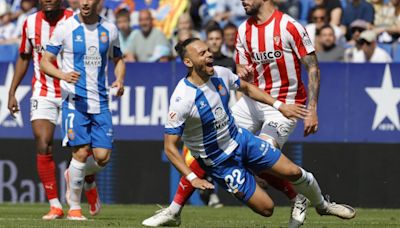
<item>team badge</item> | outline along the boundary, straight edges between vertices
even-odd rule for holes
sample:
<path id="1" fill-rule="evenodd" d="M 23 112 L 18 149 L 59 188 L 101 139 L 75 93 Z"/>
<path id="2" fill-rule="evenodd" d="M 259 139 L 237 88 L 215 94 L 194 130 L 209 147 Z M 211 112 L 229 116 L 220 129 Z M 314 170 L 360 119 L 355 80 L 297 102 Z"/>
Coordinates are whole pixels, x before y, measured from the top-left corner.
<path id="1" fill-rule="evenodd" d="M 218 87 L 219 92 L 221 96 L 225 96 L 227 92 L 223 85 L 221 84 L 219 84 Z"/>
<path id="2" fill-rule="evenodd" d="M 280 36 L 274 36 L 273 39 L 276 45 L 279 45 L 281 38 L 280 40 Z"/>
<path id="3" fill-rule="evenodd" d="M 101 42 L 106 43 L 108 42 L 108 37 L 106 33 L 107 32 L 102 32 L 100 38 Z"/>
<path id="4" fill-rule="evenodd" d="M 70 140 L 74 140 L 75 136 L 73 130 L 72 129 L 68 129 L 68 139 Z"/>
<path id="5" fill-rule="evenodd" d="M 172 111 L 170 111 L 168 115 L 168 121 L 172 123 L 173 123 L 177 122 L 178 118 L 178 114 L 176 112 Z"/>

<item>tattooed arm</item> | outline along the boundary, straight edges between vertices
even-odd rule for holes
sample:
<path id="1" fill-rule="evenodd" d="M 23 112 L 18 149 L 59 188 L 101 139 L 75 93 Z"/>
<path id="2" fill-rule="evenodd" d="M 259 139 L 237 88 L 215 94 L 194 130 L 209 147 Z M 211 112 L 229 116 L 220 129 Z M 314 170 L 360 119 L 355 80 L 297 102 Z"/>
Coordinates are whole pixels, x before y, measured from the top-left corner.
<path id="1" fill-rule="evenodd" d="M 314 52 L 302 57 L 301 61 L 305 67 L 308 73 L 308 105 L 307 107 L 310 112 L 309 116 L 304 119 L 304 136 L 308 136 L 309 134 L 313 134 L 317 132 L 318 128 L 318 124 L 317 107 L 319 93 L 320 81 L 320 71 L 317 58 Z"/>

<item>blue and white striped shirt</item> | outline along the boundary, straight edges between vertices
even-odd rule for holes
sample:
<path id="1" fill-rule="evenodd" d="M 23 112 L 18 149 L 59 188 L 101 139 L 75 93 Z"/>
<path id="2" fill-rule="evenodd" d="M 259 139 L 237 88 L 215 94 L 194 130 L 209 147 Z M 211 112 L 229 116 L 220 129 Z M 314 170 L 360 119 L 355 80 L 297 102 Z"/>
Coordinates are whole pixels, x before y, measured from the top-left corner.
<path id="1" fill-rule="evenodd" d="M 65 81 L 61 81 L 61 85 L 64 103 L 62 104 L 71 109 L 75 109 L 83 112 L 96 114 L 109 109 L 108 104 L 108 92 L 107 71 L 108 57 L 118 57 L 122 55 L 119 46 L 118 30 L 114 24 L 99 16 L 98 22 L 90 25 L 82 23 L 79 19 L 78 14 L 57 25 L 46 49 L 47 51 L 55 55 L 61 53 L 62 64 L 61 68 L 63 72 L 67 72 L 76 71 L 80 73 L 80 77 L 77 83 L 68 83 Z"/>
<path id="2" fill-rule="evenodd" d="M 167 121 L 165 128 L 165 134 L 180 135 L 185 144 L 191 151 L 192 155 L 196 158 L 202 158 L 205 164 L 212 166 L 220 163 L 228 158 L 238 145 L 237 138 L 238 132 L 238 128 L 235 124 L 234 119 L 228 106 L 230 93 L 230 90 L 239 88 L 240 82 L 238 76 L 234 74 L 227 68 L 215 66 L 214 68 L 215 72 L 208 82 L 200 86 L 195 86 L 186 78 L 180 80 L 171 97 L 169 111 Z"/>

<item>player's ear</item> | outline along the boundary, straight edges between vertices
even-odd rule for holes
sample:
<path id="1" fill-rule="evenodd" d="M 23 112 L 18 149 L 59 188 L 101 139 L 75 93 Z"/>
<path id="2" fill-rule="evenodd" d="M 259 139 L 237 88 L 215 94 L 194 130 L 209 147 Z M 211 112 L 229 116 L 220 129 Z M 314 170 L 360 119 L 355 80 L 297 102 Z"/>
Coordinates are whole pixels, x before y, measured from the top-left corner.
<path id="1" fill-rule="evenodd" d="M 192 68 L 193 67 L 193 63 L 192 62 L 189 58 L 185 57 L 183 61 L 183 62 L 187 67 Z"/>

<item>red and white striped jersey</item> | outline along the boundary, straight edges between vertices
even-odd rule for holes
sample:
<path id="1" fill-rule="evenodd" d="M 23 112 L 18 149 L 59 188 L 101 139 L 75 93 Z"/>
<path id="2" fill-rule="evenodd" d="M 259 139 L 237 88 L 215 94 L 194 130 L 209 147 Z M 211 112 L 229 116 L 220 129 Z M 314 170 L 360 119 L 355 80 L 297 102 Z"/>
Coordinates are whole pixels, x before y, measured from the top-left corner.
<path id="1" fill-rule="evenodd" d="M 37 97 L 42 96 L 50 98 L 61 98 L 60 81 L 47 75 L 40 71 L 40 63 L 41 59 L 51 35 L 52 35 L 54 29 L 58 23 L 73 15 L 73 12 L 68 10 L 63 9 L 59 18 L 55 22 L 51 23 L 47 20 L 43 11 L 39 11 L 27 17 L 23 25 L 22 32 L 22 38 L 19 50 L 20 54 L 32 54 L 34 66 L 34 76 L 32 79 L 32 86 L 33 88 L 32 97 Z M 53 62 L 56 67 L 58 62 Z"/>
<path id="2" fill-rule="evenodd" d="M 307 96 L 301 77 L 301 70 L 300 59 L 310 53 L 314 52 L 314 48 L 308 35 L 302 25 L 289 16 L 277 10 L 276 9 L 272 16 L 265 22 L 261 24 L 256 24 L 256 21 L 251 17 L 240 25 L 238 29 L 236 44 L 236 64 L 251 65 L 254 70 L 254 75 L 253 84 L 271 95 L 272 97 L 288 104 L 298 103 L 305 104 Z"/>

